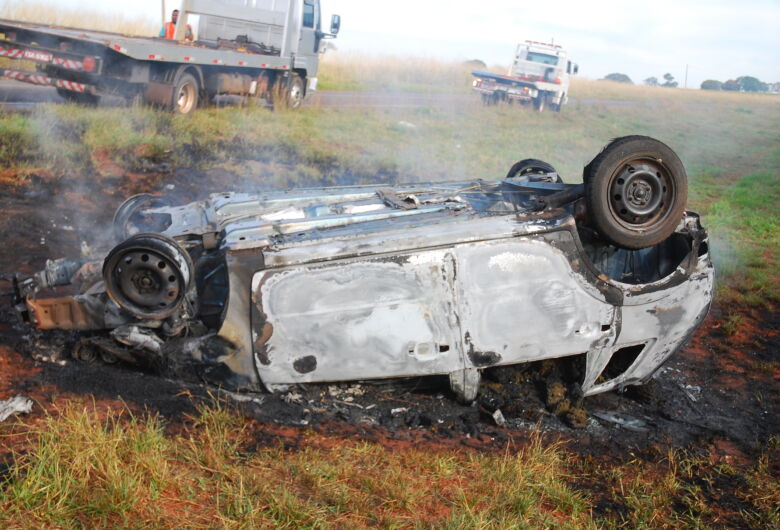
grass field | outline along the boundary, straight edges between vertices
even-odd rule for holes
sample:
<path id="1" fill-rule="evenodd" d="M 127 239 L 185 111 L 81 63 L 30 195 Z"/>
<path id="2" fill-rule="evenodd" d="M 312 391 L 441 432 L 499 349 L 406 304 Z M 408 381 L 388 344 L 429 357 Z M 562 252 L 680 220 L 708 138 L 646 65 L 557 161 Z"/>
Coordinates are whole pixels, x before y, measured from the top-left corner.
<path id="1" fill-rule="evenodd" d="M 526 446 L 501 454 L 395 447 L 308 433 L 301 449 L 256 445 L 253 423 L 216 402 L 206 406 L 183 426 L 172 426 L 155 417 L 135 416 L 120 406 L 108 411 L 85 401 L 49 408 L 47 415 L 24 422 L 0 423 L 0 447 L 14 448 L 8 469 L 0 472 L 0 525 L 6 527 L 302 527 L 587 528 L 780 527 L 780 488 L 773 459 L 780 447 L 777 437 L 767 442 L 756 461 L 742 467 L 683 450 L 659 450 L 651 459 L 628 456 L 616 462 L 600 462 L 534 436 Z M 776 311 L 780 278 L 780 98 L 626 86 L 580 79 L 573 85 L 572 97 L 578 99 L 561 113 L 538 114 L 520 107 L 482 107 L 477 101 L 461 106 L 378 109 L 305 108 L 299 112 L 271 112 L 262 108 L 205 109 L 186 119 L 143 107 L 93 109 L 61 105 L 39 106 L 31 115 L 0 114 L 0 173 L 5 186 L 23 185 L 33 175 L 98 187 L 102 176 L 158 172 L 161 185 L 170 173 L 160 168 L 168 164 L 176 171 L 224 168 L 245 189 L 350 183 L 500 178 L 517 159 L 532 157 L 550 161 L 569 182 L 580 181 L 582 168 L 611 137 L 642 133 L 662 139 L 680 154 L 689 172 L 691 208 L 701 212 L 710 231 L 719 280 L 718 300 L 736 328 L 744 311 Z M 468 72 L 459 65 L 432 64 L 427 60 L 389 62 L 363 58 L 351 62 L 327 59 L 322 76 L 324 86 L 354 90 L 377 89 L 423 91 L 468 90 Z M 736 498 L 745 508 L 723 519 L 723 504 Z M 603 498 L 620 498 L 620 510 L 603 504 Z M 216 191 L 210 181 L 201 193 Z M 724 493 L 724 484 L 738 484 Z"/>
<path id="2" fill-rule="evenodd" d="M 360 528 L 364 527 L 409 528 L 702 528 L 719 521 L 746 527 L 775 528 L 780 522 L 780 488 L 772 472 L 768 452 L 745 470 L 680 451 L 658 452 L 653 464 L 634 458 L 613 466 L 573 454 L 555 443 L 544 442 L 535 434 L 523 448 L 501 454 L 406 448 L 393 449 L 367 442 L 336 439 L 310 432 L 302 446 L 290 452 L 283 447 L 257 447 L 252 435 L 254 424 L 218 404 L 206 406 L 182 428 L 172 432 L 156 417 L 137 418 L 125 409 L 99 409 L 89 402 L 74 402 L 37 422 L 0 427 L 2 436 L 24 438 L 24 450 L 16 452 L 0 492 L 0 524 L 8 528 L 158 527 L 215 528 Z M 740 483 L 739 500 L 751 508 L 727 519 L 720 516 L 721 483 Z M 602 505 L 603 496 L 620 498 L 621 511 Z M 768 450 L 778 450 L 776 439 Z"/>
<path id="3" fill-rule="evenodd" d="M 76 7 L 64 7 L 61 3 L 55 4 L 49 2 L 37 0 L 22 2 L 10 0 L 0 0 L 0 18 L 14 20 L 104 31 L 145 36 L 155 36 L 159 33 L 161 13 L 159 9 L 143 18 L 133 18 L 118 14 L 113 15 L 103 11 L 98 11 Z"/>

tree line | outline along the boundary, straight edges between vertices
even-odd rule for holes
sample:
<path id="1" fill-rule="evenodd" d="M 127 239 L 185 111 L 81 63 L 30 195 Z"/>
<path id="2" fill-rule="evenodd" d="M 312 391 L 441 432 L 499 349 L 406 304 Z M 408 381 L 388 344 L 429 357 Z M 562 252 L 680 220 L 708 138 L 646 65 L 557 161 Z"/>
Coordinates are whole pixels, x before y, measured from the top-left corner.
<path id="1" fill-rule="evenodd" d="M 716 80 L 706 80 L 701 83 L 701 89 L 706 90 L 741 91 L 748 92 L 768 92 L 769 85 L 752 76 L 740 76 L 740 77 L 723 82 Z M 663 77 L 663 83 L 657 77 L 648 77 L 642 82 L 648 86 L 656 86 L 674 88 L 679 85 L 672 74 L 666 73 Z M 619 73 L 612 73 L 605 76 L 604 80 L 630 84 L 634 83 L 627 74 Z"/>
<path id="2" fill-rule="evenodd" d="M 701 89 L 706 90 L 742 91 L 747 92 L 764 92 L 768 91 L 769 85 L 752 76 L 742 76 L 735 79 L 731 79 L 724 82 L 716 80 L 706 80 L 702 82 Z"/>

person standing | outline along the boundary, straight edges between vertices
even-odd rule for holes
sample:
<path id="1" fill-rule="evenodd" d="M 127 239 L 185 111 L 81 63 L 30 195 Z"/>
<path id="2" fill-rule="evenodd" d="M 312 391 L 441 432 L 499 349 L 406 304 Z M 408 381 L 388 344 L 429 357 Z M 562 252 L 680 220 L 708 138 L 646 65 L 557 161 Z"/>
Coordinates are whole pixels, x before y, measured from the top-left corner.
<path id="1" fill-rule="evenodd" d="M 172 11 L 171 21 L 164 24 L 160 31 L 159 36 L 166 39 L 173 40 L 174 38 L 175 32 L 179 14 L 179 10 L 176 9 Z M 187 41 L 193 41 L 193 34 L 191 26 L 188 24 L 185 31 L 185 35 L 184 39 Z"/>

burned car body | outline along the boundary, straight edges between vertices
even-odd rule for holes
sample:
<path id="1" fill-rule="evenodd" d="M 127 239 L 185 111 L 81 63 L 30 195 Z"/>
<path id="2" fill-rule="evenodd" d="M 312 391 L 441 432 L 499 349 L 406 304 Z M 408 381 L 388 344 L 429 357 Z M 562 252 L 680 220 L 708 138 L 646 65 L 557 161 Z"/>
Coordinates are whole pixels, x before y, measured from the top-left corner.
<path id="1" fill-rule="evenodd" d="M 273 193 L 226 193 L 181 206 L 171 206 L 159 197 L 137 196 L 118 210 L 114 225 L 121 242 L 103 259 L 102 255 L 49 263 L 46 270 L 32 277 L 17 279 L 17 309 L 24 320 L 42 329 L 112 330 L 111 335 L 93 334 L 80 343 L 75 355 L 196 365 L 203 379 L 238 389 L 275 391 L 300 383 L 448 374 L 453 391 L 463 400 L 474 400 L 483 368 L 580 355 L 586 365 L 580 385 L 585 396 L 645 381 L 683 344 L 707 313 L 713 294 L 713 272 L 704 231 L 696 214 L 686 212 L 674 219 L 671 235 L 646 248 L 626 249 L 604 240 L 588 221 L 583 186 L 563 184 L 552 168 L 534 166 L 533 171 L 516 171 L 504 180 L 423 184 L 389 188 L 366 186 L 310 189 Z M 654 172 L 632 162 L 652 185 Z"/>

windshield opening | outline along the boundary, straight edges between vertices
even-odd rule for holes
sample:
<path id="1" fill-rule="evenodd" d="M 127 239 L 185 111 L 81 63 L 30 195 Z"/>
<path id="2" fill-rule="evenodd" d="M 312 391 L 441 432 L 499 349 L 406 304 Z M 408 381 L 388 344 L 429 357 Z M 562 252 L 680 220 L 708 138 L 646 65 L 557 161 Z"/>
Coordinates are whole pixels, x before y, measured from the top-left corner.
<path id="1" fill-rule="evenodd" d="M 558 61 L 558 57 L 553 55 L 546 54 L 537 52 L 528 51 L 526 60 L 534 62 L 551 65 L 557 65 Z"/>

